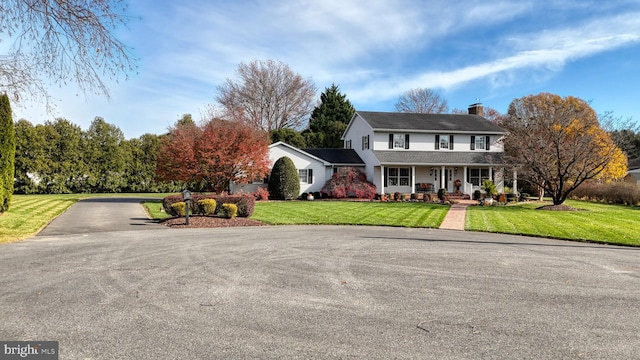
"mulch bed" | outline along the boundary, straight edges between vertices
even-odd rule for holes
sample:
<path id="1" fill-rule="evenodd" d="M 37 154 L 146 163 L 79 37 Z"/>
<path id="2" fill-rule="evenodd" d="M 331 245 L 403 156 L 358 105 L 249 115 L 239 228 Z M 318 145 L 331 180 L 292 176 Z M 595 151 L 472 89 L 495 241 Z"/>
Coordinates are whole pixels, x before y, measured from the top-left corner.
<path id="1" fill-rule="evenodd" d="M 204 216 L 190 216 L 188 227 L 185 223 L 185 217 L 170 218 L 162 221 L 161 223 L 172 228 L 208 228 L 231 227 L 258 226 L 263 226 L 267 225 L 259 221 L 243 217 L 238 217 L 230 219 L 220 217 Z"/>
<path id="2" fill-rule="evenodd" d="M 547 205 L 536 208 L 538 210 L 542 210 L 561 211 L 583 211 L 582 209 L 578 209 L 565 205 Z"/>

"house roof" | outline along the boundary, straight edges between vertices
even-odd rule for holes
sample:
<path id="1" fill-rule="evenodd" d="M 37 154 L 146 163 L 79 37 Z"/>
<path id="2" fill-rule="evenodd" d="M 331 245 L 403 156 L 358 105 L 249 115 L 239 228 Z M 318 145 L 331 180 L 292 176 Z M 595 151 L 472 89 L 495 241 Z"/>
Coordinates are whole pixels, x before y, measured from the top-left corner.
<path id="1" fill-rule="evenodd" d="M 321 159 L 334 165 L 359 165 L 364 166 L 365 164 L 358 154 L 352 149 L 328 148 L 305 148 L 301 150 L 316 157 Z"/>
<path id="2" fill-rule="evenodd" d="M 631 170 L 640 169 L 640 158 L 635 158 L 637 159 L 629 160 L 628 165 L 628 169 Z"/>
<path id="3" fill-rule="evenodd" d="M 467 152 L 428 151 L 372 151 L 382 165 L 449 165 L 447 166 L 456 165 L 460 166 L 471 165 L 494 165 L 503 163 L 502 157 L 503 153 L 477 152 L 479 153 Z"/>
<path id="4" fill-rule="evenodd" d="M 374 130 L 395 130 L 418 131 L 464 133 L 504 134 L 505 130 L 492 123 L 486 119 L 477 115 L 461 114 L 432 114 L 410 113 L 386 112 L 379 112 L 357 111 L 356 114 L 366 121 Z"/>

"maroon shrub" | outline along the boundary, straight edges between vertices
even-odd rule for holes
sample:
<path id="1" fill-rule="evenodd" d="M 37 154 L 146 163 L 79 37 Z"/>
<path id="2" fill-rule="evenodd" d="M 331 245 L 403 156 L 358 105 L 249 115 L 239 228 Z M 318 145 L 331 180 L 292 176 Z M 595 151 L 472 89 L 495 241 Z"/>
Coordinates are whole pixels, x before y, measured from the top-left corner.
<path id="1" fill-rule="evenodd" d="M 376 194 L 376 188 L 374 184 L 366 180 L 366 175 L 360 170 L 353 167 L 344 167 L 339 169 L 327 182 L 322 189 L 322 192 L 328 193 L 329 197 L 338 198 L 350 198 L 373 199 Z"/>

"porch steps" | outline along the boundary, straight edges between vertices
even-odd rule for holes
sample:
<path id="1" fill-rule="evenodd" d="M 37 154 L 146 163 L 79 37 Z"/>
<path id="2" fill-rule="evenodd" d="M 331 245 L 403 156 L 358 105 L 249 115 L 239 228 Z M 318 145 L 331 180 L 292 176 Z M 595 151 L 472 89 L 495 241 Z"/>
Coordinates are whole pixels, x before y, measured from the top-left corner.
<path id="1" fill-rule="evenodd" d="M 470 195 L 466 194 L 452 194 L 450 193 L 446 195 L 449 200 L 469 200 L 471 199 Z"/>

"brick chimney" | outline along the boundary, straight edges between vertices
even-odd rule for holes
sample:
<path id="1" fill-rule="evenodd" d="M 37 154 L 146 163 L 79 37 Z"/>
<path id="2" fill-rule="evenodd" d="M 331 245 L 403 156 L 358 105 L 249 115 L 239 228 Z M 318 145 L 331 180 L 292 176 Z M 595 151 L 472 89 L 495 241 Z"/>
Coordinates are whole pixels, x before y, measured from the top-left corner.
<path id="1" fill-rule="evenodd" d="M 472 115 L 484 116 L 483 109 L 483 107 L 481 103 L 477 103 L 470 105 L 468 108 L 468 112 L 471 116 Z"/>

